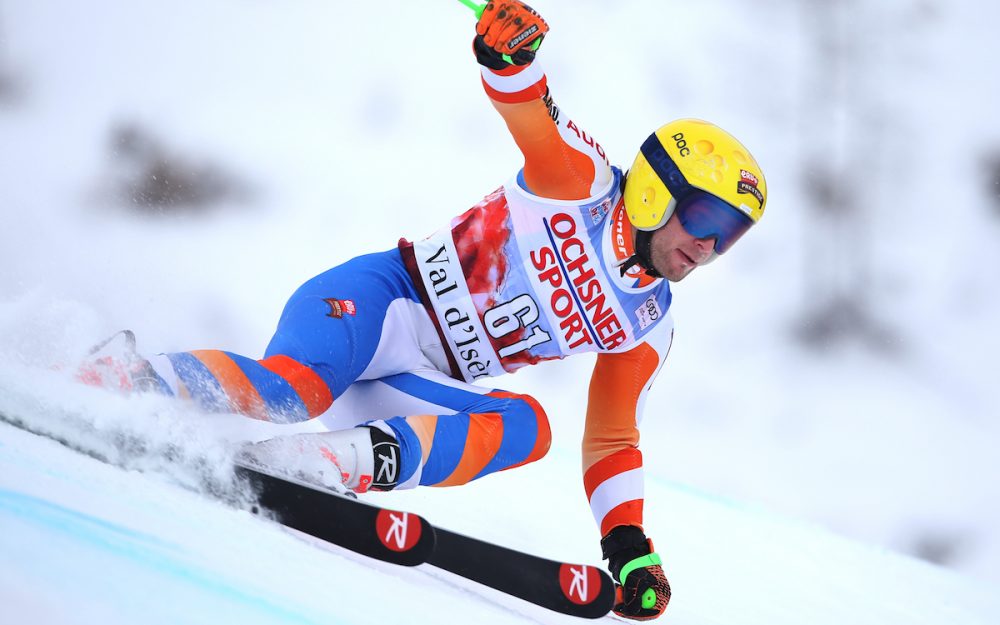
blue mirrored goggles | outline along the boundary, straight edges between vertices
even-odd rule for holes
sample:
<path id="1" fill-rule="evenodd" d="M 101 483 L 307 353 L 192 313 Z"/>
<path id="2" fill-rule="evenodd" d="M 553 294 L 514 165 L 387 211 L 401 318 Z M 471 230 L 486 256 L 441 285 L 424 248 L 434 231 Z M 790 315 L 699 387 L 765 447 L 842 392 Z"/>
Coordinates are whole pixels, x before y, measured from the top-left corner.
<path id="1" fill-rule="evenodd" d="M 643 144 L 639 150 L 676 201 L 674 210 L 686 232 L 695 238 L 715 237 L 714 251 L 722 255 L 755 223 L 749 216 L 721 198 L 690 185 L 654 132 Z"/>
<path id="2" fill-rule="evenodd" d="M 714 249 L 716 253 L 723 254 L 753 226 L 754 222 L 750 217 L 724 200 L 701 190 L 693 189 L 676 203 L 675 211 L 681 224 L 687 233 L 696 238 L 715 237 Z"/>

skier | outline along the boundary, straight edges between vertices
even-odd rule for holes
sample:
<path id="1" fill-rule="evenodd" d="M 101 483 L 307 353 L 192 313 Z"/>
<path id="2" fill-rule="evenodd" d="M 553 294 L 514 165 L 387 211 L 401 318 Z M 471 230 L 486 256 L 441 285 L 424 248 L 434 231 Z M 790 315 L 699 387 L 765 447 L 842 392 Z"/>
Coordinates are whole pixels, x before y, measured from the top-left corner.
<path id="1" fill-rule="evenodd" d="M 647 390 L 670 349 L 673 332 L 670 283 L 726 252 L 763 215 L 767 189 L 758 163 L 736 139 L 713 124 L 688 118 L 668 123 L 645 139 L 628 174 L 611 165 L 600 143 L 553 103 L 545 74 L 534 56 L 549 26 L 533 9 L 516 0 L 491 0 L 477 22 L 473 48 L 481 69 L 483 86 L 523 154 L 525 163 L 513 178 L 435 234 L 416 242 L 400 241 L 399 248 L 355 258 L 305 282 L 289 299 L 262 360 L 217 350 L 162 354 L 145 359 L 134 353 L 95 357 L 79 374 L 83 381 L 130 390 L 151 390 L 193 400 L 206 409 L 228 411 L 281 423 L 303 421 L 331 411 L 339 430 L 274 438 L 252 447 L 251 453 L 329 474 L 352 491 L 456 485 L 541 459 L 551 445 L 547 414 L 533 397 L 472 384 L 524 366 L 586 352 L 599 353 L 590 384 L 583 449 L 583 481 L 593 514 L 600 529 L 602 553 L 619 588 L 615 613 L 634 619 L 654 619 L 664 612 L 671 594 L 659 557 L 643 531 L 643 479 L 638 424 Z"/>

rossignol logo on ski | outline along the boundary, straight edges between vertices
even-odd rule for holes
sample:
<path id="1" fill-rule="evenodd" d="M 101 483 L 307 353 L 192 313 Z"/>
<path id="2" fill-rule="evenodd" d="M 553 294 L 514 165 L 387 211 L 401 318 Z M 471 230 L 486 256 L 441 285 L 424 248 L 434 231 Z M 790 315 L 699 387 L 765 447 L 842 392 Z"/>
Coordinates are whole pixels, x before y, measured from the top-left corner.
<path id="1" fill-rule="evenodd" d="M 590 603 L 599 595 L 601 587 L 601 573 L 593 567 L 584 565 L 563 564 L 560 568 L 559 574 L 560 586 L 564 595 L 572 602 L 578 605 L 584 605 Z"/>
<path id="2" fill-rule="evenodd" d="M 380 510 L 376 520 L 376 528 L 378 536 L 383 545 L 391 551 L 404 552 L 413 548 L 418 542 L 422 533 L 422 529 L 419 517 L 408 513 L 389 510 Z"/>

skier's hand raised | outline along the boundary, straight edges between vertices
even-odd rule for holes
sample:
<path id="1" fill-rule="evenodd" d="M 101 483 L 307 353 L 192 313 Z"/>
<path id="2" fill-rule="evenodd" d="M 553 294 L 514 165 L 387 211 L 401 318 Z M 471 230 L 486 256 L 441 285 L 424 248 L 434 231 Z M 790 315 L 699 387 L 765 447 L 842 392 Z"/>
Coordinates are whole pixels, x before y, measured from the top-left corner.
<path id="1" fill-rule="evenodd" d="M 613 609 L 617 615 L 631 619 L 646 620 L 658 617 L 665 611 L 671 595 L 670 587 L 662 568 L 659 555 L 654 552 L 652 543 L 644 534 L 640 528 L 633 526 L 619 526 L 612 529 L 602 540 L 603 557 L 609 561 L 609 568 L 616 583 L 616 603 Z"/>
<path id="2" fill-rule="evenodd" d="M 549 28 L 544 19 L 535 11 L 519 0 L 491 0 L 484 6 L 476 27 L 477 36 L 473 45 L 482 63 L 484 56 L 490 57 L 491 63 L 483 63 L 490 66 L 500 63 L 520 65 L 526 65 L 532 61 L 544 35 L 548 32 Z"/>

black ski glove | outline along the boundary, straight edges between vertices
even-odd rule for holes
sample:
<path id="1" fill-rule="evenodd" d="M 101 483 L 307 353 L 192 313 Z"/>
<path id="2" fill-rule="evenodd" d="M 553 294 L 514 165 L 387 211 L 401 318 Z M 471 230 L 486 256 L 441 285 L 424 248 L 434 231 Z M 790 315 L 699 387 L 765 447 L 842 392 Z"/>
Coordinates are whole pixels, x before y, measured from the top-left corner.
<path id="1" fill-rule="evenodd" d="M 660 556 L 654 552 L 652 542 L 646 537 L 641 529 L 635 526 L 616 526 L 601 541 L 603 557 L 609 561 L 608 565 L 616 584 L 616 603 L 613 609 L 619 616 L 639 620 L 647 620 L 659 617 L 667 607 L 671 594 L 670 587 L 662 568 Z"/>

